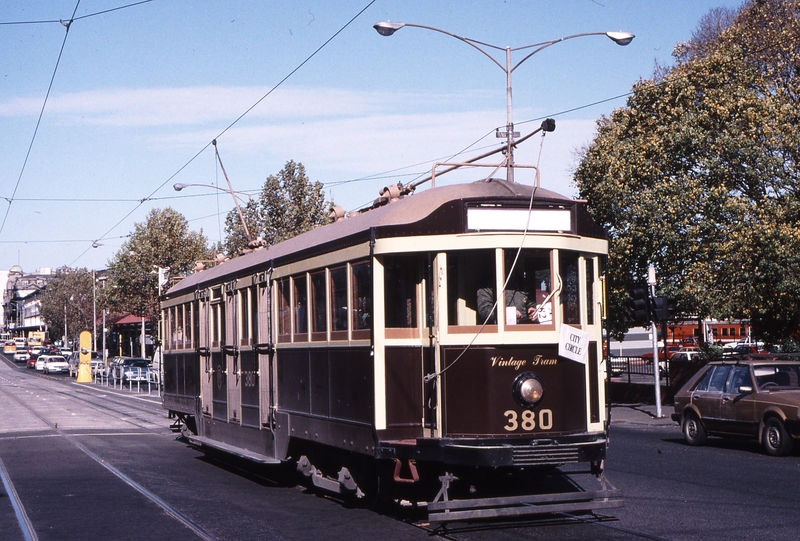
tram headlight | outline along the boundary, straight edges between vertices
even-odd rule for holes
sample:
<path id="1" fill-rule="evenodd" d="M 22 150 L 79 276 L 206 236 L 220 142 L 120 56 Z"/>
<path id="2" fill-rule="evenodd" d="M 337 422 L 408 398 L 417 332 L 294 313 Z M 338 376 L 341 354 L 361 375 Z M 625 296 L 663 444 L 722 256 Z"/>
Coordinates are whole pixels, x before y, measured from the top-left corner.
<path id="1" fill-rule="evenodd" d="M 527 408 L 536 405 L 542 398 L 544 390 L 541 380 L 534 373 L 526 372 L 519 375 L 514 381 L 512 388 L 512 395 L 515 401 L 521 406 Z"/>

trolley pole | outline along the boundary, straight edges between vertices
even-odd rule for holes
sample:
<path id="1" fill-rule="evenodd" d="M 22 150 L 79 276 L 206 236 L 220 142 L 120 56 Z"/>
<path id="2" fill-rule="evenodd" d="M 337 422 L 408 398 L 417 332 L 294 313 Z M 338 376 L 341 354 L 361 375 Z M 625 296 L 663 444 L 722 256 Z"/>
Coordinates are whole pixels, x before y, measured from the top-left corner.
<path id="1" fill-rule="evenodd" d="M 657 326 L 651 310 L 651 324 L 654 370 L 656 416 L 658 419 L 662 417 L 661 405 L 660 378 L 658 344 Z M 654 265 L 650 265 L 648 271 L 648 284 L 650 287 L 651 308 L 653 305 L 656 294 L 655 287 L 657 282 Z"/>

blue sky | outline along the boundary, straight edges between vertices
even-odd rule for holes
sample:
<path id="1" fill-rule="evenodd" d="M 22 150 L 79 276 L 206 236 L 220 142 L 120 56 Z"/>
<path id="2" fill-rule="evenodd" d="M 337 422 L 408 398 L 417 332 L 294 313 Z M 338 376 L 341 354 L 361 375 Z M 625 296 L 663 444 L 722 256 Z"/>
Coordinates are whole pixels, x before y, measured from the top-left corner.
<path id="1" fill-rule="evenodd" d="M 556 132 L 530 139 L 516 154 L 517 163 L 540 164 L 541 186 L 574 197 L 571 175 L 577 150 L 591 141 L 597 119 L 626 104 L 623 97 L 637 80 L 651 78 L 655 64 L 670 65 L 674 44 L 689 39 L 700 18 L 715 6 L 740 7 L 739 0 L 559 0 L 474 0 L 439 2 L 412 0 L 261 1 L 7 0 L 0 3 L 0 214 L 0 270 L 19 264 L 28 273 L 42 266 L 105 268 L 124 240 L 152 208 L 174 207 L 213 242 L 224 236 L 224 216 L 234 206 L 228 193 L 198 186 L 174 192 L 175 182 L 226 186 L 210 142 L 216 138 L 221 160 L 236 191 L 254 193 L 290 159 L 303 163 L 310 178 L 324 183 L 327 196 L 350 211 L 371 202 L 384 185 L 411 181 L 430 172 L 433 163 L 451 158 L 465 160 L 499 145 L 493 131 L 506 121 L 505 73 L 488 59 L 462 42 L 439 33 L 408 27 L 387 38 L 378 35 L 371 25 L 387 19 L 431 26 L 493 45 L 518 47 L 584 32 L 631 31 L 637 38 L 624 48 L 601 36 L 584 37 L 556 44 L 530 58 L 513 73 L 513 111 L 517 129 L 525 135 L 549 115 L 557 120 Z M 443 177 L 440 182 L 475 180 L 485 171 L 473 170 Z M 530 173 L 517 172 L 519 182 L 534 182 Z"/>

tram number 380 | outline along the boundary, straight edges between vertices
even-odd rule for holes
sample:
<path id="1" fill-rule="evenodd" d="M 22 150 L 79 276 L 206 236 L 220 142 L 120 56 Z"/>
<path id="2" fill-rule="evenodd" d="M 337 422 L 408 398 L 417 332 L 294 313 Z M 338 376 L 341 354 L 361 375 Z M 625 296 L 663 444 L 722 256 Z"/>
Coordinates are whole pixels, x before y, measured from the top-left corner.
<path id="1" fill-rule="evenodd" d="M 503 413 L 507 420 L 507 424 L 503 428 L 508 432 L 516 431 L 520 429 L 524 431 L 534 431 L 537 427 L 537 411 L 525 410 L 520 414 L 513 410 L 508 410 Z M 541 430 L 548 430 L 552 429 L 553 423 L 553 417 L 551 409 L 543 409 L 538 412 L 538 428 Z"/>

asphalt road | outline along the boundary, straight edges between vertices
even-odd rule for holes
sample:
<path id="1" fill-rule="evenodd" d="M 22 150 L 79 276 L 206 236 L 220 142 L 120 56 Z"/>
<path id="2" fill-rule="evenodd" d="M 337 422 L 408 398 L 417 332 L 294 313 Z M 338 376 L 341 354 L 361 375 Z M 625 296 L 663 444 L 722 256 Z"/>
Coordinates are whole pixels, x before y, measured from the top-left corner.
<path id="1" fill-rule="evenodd" d="M 778 458 L 765 456 L 755 443 L 711 439 L 709 445 L 697 449 L 684 444 L 677 427 L 664 422 L 616 424 L 611 427 L 611 445 L 606 466 L 607 478 L 625 494 L 625 507 L 592 517 L 560 516 L 500 523 L 452 524 L 431 534 L 426 524 L 414 524 L 414 516 L 355 508 L 314 493 L 296 484 L 296 478 L 287 472 L 268 468 L 260 469 L 204 456 L 178 439 L 169 429 L 170 422 L 156 395 L 134 394 L 92 384 L 77 384 L 67 376 L 41 376 L 0 361 L 0 540 L 197 540 L 329 540 L 372 539 L 399 540 L 438 537 L 463 540 L 591 539 L 610 540 L 657 539 L 691 540 L 744 539 L 797 539 L 800 531 L 800 455 Z"/>

